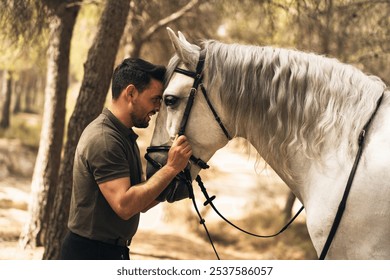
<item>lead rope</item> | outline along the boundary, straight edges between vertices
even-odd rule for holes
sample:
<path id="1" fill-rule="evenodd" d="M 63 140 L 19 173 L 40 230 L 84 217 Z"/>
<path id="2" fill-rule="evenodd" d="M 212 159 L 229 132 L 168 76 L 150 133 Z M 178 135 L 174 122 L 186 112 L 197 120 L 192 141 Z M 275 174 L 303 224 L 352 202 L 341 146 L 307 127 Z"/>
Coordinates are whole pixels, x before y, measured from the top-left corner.
<path id="1" fill-rule="evenodd" d="M 200 188 L 206 199 L 203 205 L 207 206 L 208 203 L 216 213 L 221 218 L 230 225 L 242 232 L 247 234 L 253 236 L 261 238 L 267 238 L 274 237 L 278 235 L 287 229 L 292 222 L 297 218 L 304 208 L 303 205 L 299 210 L 289 222 L 280 230 L 276 233 L 271 235 L 260 235 L 249 232 L 237 226 L 224 217 L 217 209 L 214 205 L 212 201 L 216 198 L 215 195 L 211 197 L 208 194 L 201 177 L 197 174 L 196 180 Z M 207 236 L 216 256 L 219 261 L 220 258 L 216 249 L 213 241 L 205 223 L 205 219 L 202 216 L 197 206 L 195 196 L 193 190 L 192 182 L 190 173 L 188 169 L 185 169 L 184 172 L 186 183 L 189 193 L 189 197 L 192 201 L 195 210 L 199 218 L 199 223 L 203 225 Z"/>
<path id="2" fill-rule="evenodd" d="M 197 206 L 193 190 L 191 177 L 190 173 L 188 169 L 185 169 L 184 173 L 185 173 L 186 180 L 186 184 L 189 192 L 189 197 L 192 201 L 194 208 L 200 220 L 199 219 L 199 223 L 203 225 L 204 228 L 211 245 L 218 260 L 220 260 L 220 258 L 216 249 L 214 245 L 213 241 L 205 223 L 205 218 L 204 220 Z"/>
<path id="3" fill-rule="evenodd" d="M 208 194 L 206 189 L 200 176 L 199 175 L 195 178 L 202 192 L 206 199 L 205 203 L 204 201 L 204 206 L 208 206 L 206 205 L 209 204 L 219 217 L 225 221 L 227 223 L 242 232 L 255 237 L 263 238 L 267 238 L 274 237 L 278 235 L 287 229 L 292 222 L 297 218 L 304 208 L 304 206 L 301 207 L 295 215 L 291 218 L 289 222 L 276 233 L 271 235 L 261 235 L 253 233 L 252 233 L 241 228 L 234 224 L 226 218 L 219 212 L 215 206 L 212 201 L 217 197 L 213 196 L 211 198 Z"/>

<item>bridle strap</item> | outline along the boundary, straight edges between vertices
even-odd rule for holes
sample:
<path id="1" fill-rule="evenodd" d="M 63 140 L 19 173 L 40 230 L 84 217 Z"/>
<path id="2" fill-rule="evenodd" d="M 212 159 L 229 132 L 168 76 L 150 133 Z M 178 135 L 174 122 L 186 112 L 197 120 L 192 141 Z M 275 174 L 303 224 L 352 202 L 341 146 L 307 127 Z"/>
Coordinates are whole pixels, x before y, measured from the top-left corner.
<path id="1" fill-rule="evenodd" d="M 189 98 L 186 106 L 180 126 L 178 135 L 184 135 L 188 120 L 199 85 L 201 90 L 210 109 L 215 119 L 225 135 L 230 141 L 232 138 L 223 123 L 214 107 L 211 102 L 207 94 L 207 91 L 204 86 L 202 82 L 203 78 L 203 69 L 205 60 L 206 52 L 205 50 L 201 50 L 199 57 L 199 60 L 196 68 L 196 72 L 191 71 L 177 67 L 175 68 L 174 72 L 175 72 L 194 78 L 194 82 L 190 92 Z"/>
<path id="2" fill-rule="evenodd" d="M 199 52 L 199 59 L 196 68 L 196 72 L 194 73 L 180 68 L 176 68 L 175 71 L 182 74 L 192 77 L 194 80 L 192 88 L 191 88 L 189 97 L 183 116 L 180 126 L 178 135 L 184 135 L 187 124 L 189 117 L 193 104 L 197 91 L 197 89 L 202 81 L 203 76 L 202 74 L 205 61 L 206 54 L 206 50 L 205 49 Z"/>
<path id="3" fill-rule="evenodd" d="M 185 134 L 185 130 L 188 122 L 190 112 L 193 105 L 194 100 L 197 90 L 196 88 L 191 88 L 191 89 L 188 101 L 184 112 L 183 117 L 181 121 L 180 128 L 178 134 L 179 136 Z"/>
<path id="4" fill-rule="evenodd" d="M 202 84 L 203 74 L 203 70 L 205 62 L 206 54 L 206 50 L 204 49 L 199 52 L 199 59 L 196 68 L 196 72 L 191 71 L 177 67 L 173 71 L 190 77 L 194 79 L 194 80 L 186 106 L 183 115 L 180 125 L 178 135 L 184 135 L 190 114 L 194 101 L 197 91 L 198 87 L 201 86 L 204 95 L 208 105 L 213 113 L 214 117 L 229 140 L 231 139 L 226 129 L 223 125 L 216 111 L 212 105 L 208 97 L 205 89 Z M 149 153 L 154 152 L 167 152 L 170 147 L 168 146 L 152 146 L 147 148 L 147 152 L 145 157 L 150 163 L 156 167 L 160 164 L 158 163 L 149 156 Z M 205 161 L 192 155 L 190 158 L 190 160 L 202 169 L 206 169 L 210 167 Z"/>
<path id="5" fill-rule="evenodd" d="M 144 157 L 149 162 L 156 168 L 159 169 L 162 167 L 161 163 L 159 163 L 150 157 L 149 154 L 155 152 L 168 152 L 171 147 L 172 146 L 149 146 L 151 147 L 147 147 L 147 151 Z M 197 165 L 202 169 L 208 169 L 209 167 L 209 165 L 201 159 L 191 155 L 190 157 L 190 161 L 191 161 Z"/>
<path id="6" fill-rule="evenodd" d="M 176 72 L 190 77 L 195 79 L 196 75 L 196 73 L 188 70 L 177 67 L 174 70 L 174 72 Z"/>
<path id="7" fill-rule="evenodd" d="M 222 121 L 218 115 L 210 100 L 208 96 L 205 88 L 202 83 L 201 85 L 200 83 L 201 90 L 210 109 L 211 110 L 215 120 L 216 120 L 222 130 L 227 138 L 227 139 L 231 140 L 232 138 L 226 128 L 223 124 Z"/>
<path id="8" fill-rule="evenodd" d="M 381 96 L 378 100 L 376 107 L 370 118 L 365 125 L 361 131 L 358 139 L 358 143 L 359 147 L 356 155 L 355 160 L 348 179 L 344 192 L 342 199 L 340 202 L 337 212 L 330 231 L 327 239 L 320 255 L 319 259 L 324 260 L 330 247 L 335 235 L 339 225 L 346 206 L 347 199 L 350 191 L 355 174 L 363 151 L 364 143 L 366 134 L 371 123 L 379 108 L 383 98 L 383 92 Z"/>

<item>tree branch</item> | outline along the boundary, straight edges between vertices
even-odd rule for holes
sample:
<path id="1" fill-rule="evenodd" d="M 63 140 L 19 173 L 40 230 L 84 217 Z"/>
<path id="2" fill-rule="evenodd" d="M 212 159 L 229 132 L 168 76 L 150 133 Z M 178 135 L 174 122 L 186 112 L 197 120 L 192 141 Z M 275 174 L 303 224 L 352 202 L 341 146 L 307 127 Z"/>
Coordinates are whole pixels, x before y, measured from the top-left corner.
<path id="1" fill-rule="evenodd" d="M 199 3 L 199 0 L 191 0 L 188 4 L 184 6 L 180 9 L 174 13 L 160 20 L 149 28 L 141 38 L 142 41 L 146 41 L 158 30 L 166 26 L 170 23 L 178 19 L 183 16 L 194 7 Z"/>
<path id="2" fill-rule="evenodd" d="M 85 0 L 87 1 L 80 0 L 82 1 L 77 1 L 72 3 L 66 4 L 67 9 L 68 8 L 70 8 L 74 6 L 91 5 L 89 4 L 98 5 L 103 4 L 102 1 L 92 0 Z"/>

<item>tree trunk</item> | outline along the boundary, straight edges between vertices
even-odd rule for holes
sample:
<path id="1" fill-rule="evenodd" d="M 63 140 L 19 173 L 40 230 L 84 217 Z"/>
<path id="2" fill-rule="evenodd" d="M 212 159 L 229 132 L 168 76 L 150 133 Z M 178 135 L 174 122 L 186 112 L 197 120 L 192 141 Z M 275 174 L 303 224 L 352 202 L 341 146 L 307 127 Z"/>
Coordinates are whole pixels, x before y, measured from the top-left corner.
<path id="1" fill-rule="evenodd" d="M 61 159 L 61 154 L 64 132 L 66 95 L 68 87 L 69 57 L 71 40 L 74 26 L 79 9 L 78 5 L 70 6 L 60 5 L 53 13 L 50 23 L 50 40 L 48 52 L 47 77 L 45 92 L 45 99 L 43 119 L 39 148 L 33 175 L 31 187 L 31 199 L 29 207 L 29 219 L 25 226 L 21 236 L 21 244 L 24 248 L 28 246 L 32 247 L 44 245 L 44 236 L 50 211 L 56 188 L 59 167 Z"/>
<path id="2" fill-rule="evenodd" d="M 19 77 L 19 80 L 15 82 L 15 84 L 13 96 L 14 103 L 12 111 L 14 115 L 21 112 L 22 108 L 21 102 L 22 92 L 21 80 Z M 21 74 L 21 77 L 25 76 L 24 75 L 23 71 Z"/>
<path id="3" fill-rule="evenodd" d="M 33 102 L 33 92 L 36 91 L 36 87 L 37 77 L 33 77 L 29 76 L 27 77 L 26 88 L 24 92 L 24 112 L 28 113 L 32 113 L 34 112 L 33 107 L 34 109 Z M 45 99 L 46 97 L 46 92 L 45 94 Z"/>
<path id="4" fill-rule="evenodd" d="M 46 240 L 46 244 L 43 259 L 58 259 L 60 255 L 61 243 L 67 231 L 67 223 L 68 219 L 72 185 L 72 179 L 73 161 L 76 147 L 81 134 L 85 127 L 95 118 L 100 114 L 103 108 L 110 83 L 116 56 L 121 37 L 126 23 L 126 20 L 130 7 L 128 0 L 108 0 L 99 23 L 99 30 L 89 51 L 87 61 L 85 67 L 84 76 L 75 108 L 68 125 L 67 140 L 65 147 L 59 175 L 58 188 L 54 201 L 53 211 L 50 216 L 50 220 Z"/>
<path id="5" fill-rule="evenodd" d="M 30 90 L 29 88 L 32 84 L 31 80 L 34 78 L 31 78 L 28 72 L 30 71 L 23 71 L 20 75 L 18 81 L 16 82 L 15 95 L 14 93 L 15 99 L 14 97 L 15 102 L 14 109 L 14 114 L 22 112 L 26 112 L 25 107 L 26 109 L 26 93 Z"/>
<path id="6" fill-rule="evenodd" d="M 3 81 L 2 94 L 4 99 L 3 100 L 1 111 L 0 128 L 7 129 L 10 125 L 10 118 L 11 104 L 12 84 L 12 72 L 7 70 L 4 70 Z"/>
<path id="7" fill-rule="evenodd" d="M 330 45 L 332 34 L 332 30 L 333 30 L 332 26 L 333 20 L 333 0 L 328 0 L 324 2 L 326 6 L 325 14 L 325 24 L 324 29 L 321 36 L 322 40 L 322 54 L 328 54 L 328 56 L 331 52 Z"/>

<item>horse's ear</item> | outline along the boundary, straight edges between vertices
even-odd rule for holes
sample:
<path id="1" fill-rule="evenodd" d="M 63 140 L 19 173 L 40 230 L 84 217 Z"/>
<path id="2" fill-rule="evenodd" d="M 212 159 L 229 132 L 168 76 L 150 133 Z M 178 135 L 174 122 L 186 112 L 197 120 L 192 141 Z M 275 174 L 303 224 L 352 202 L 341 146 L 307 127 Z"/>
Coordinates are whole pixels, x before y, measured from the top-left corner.
<path id="1" fill-rule="evenodd" d="M 179 37 L 175 34 L 173 30 L 168 27 L 167 28 L 168 34 L 169 36 L 176 53 L 183 62 L 187 65 L 195 65 L 198 59 L 199 53 L 200 48 L 199 47 L 188 42 L 185 37 L 181 32 L 178 32 L 179 36 Z"/>

